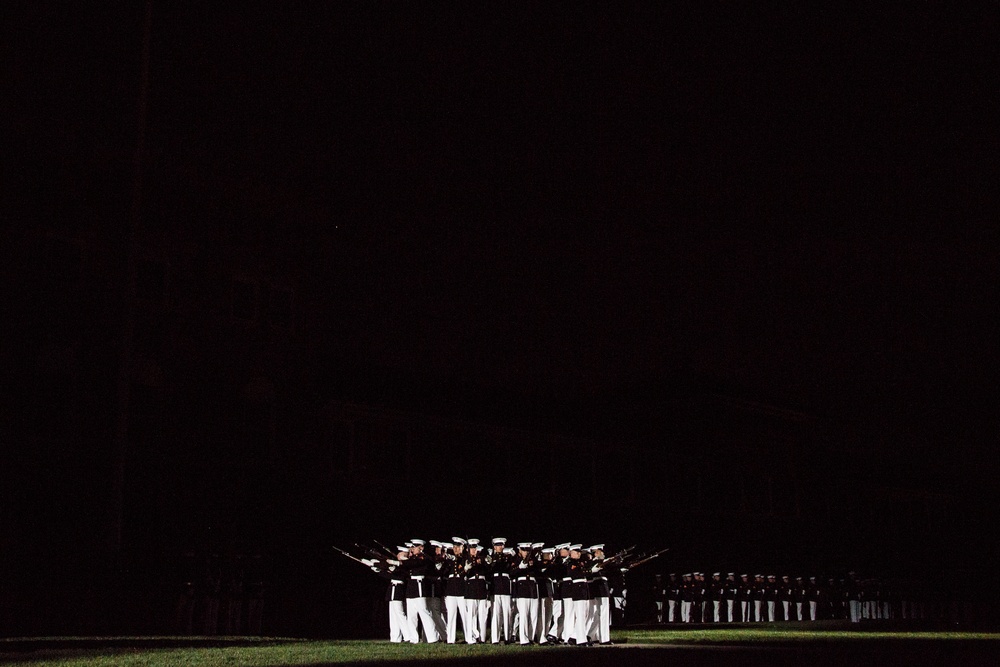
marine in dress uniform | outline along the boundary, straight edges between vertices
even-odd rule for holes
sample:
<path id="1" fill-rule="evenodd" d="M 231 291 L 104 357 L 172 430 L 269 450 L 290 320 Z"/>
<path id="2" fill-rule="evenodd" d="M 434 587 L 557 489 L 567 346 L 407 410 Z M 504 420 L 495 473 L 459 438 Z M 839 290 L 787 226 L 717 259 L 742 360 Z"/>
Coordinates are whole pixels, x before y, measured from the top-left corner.
<path id="1" fill-rule="evenodd" d="M 792 620 L 791 613 L 791 604 L 793 600 L 794 592 L 794 588 L 789 575 L 783 575 L 781 581 L 778 585 L 778 599 L 781 603 L 781 611 L 782 615 L 781 620 L 786 621 Z"/>
<path id="2" fill-rule="evenodd" d="M 563 577 L 559 584 L 559 593 L 563 603 L 562 633 L 559 640 L 568 645 L 569 640 L 573 638 L 576 632 L 576 604 L 573 598 L 573 576 L 568 569 L 574 559 L 570 555 L 574 546 L 579 550 L 584 545 L 576 544 L 566 544 L 564 548 L 559 550 L 559 554 L 563 561 Z"/>
<path id="3" fill-rule="evenodd" d="M 465 638 L 467 644 L 482 643 L 486 642 L 490 608 L 489 597 L 489 579 L 492 575 L 490 566 L 487 562 L 486 555 L 481 551 L 479 539 L 472 538 L 467 541 L 467 558 L 464 566 L 466 586 L 465 595 L 468 623 Z"/>
<path id="4" fill-rule="evenodd" d="M 852 623 L 856 623 L 860 622 L 861 610 L 861 588 L 860 583 L 857 579 L 853 571 L 849 573 L 844 588 L 845 598 L 848 604 L 849 618 Z"/>
<path id="5" fill-rule="evenodd" d="M 726 622 L 730 623 L 734 622 L 735 608 L 735 604 L 738 590 L 734 572 L 729 572 L 724 584 L 723 597 L 726 607 L 725 616 L 726 614 Z"/>
<path id="6" fill-rule="evenodd" d="M 666 587 L 661 574 L 656 574 L 654 578 L 653 593 L 653 597 L 656 605 L 657 613 L 657 623 L 664 623 L 664 609 L 666 597 Z"/>
<path id="7" fill-rule="evenodd" d="M 569 585 L 572 581 L 568 578 L 566 562 L 569 556 L 569 542 L 555 545 L 552 563 L 547 567 L 547 576 L 552 583 L 552 618 L 548 633 L 548 641 L 553 642 L 564 642 L 564 625 L 566 606 L 572 607 L 571 590 Z"/>
<path id="8" fill-rule="evenodd" d="M 431 611 L 429 601 L 435 592 L 431 579 L 436 572 L 433 560 L 424 553 L 425 541 L 414 538 L 410 555 L 402 564 L 409 576 L 407 583 L 407 619 L 410 625 L 410 643 L 419 643 L 421 628 L 429 643 L 435 643 L 441 639 L 437 623 Z"/>
<path id="9" fill-rule="evenodd" d="M 751 610 L 753 585 L 749 578 L 749 574 L 740 574 L 740 580 L 737 584 L 737 600 L 740 610 L 740 622 L 745 623 L 750 622 L 752 617 Z"/>
<path id="10" fill-rule="evenodd" d="M 720 572 L 715 572 L 712 576 L 712 580 L 706 584 L 706 595 L 707 599 L 711 604 L 711 618 L 713 623 L 719 623 L 721 618 L 721 608 L 723 592 L 723 585 Z M 707 614 L 704 622 L 708 621 Z"/>
<path id="11" fill-rule="evenodd" d="M 767 580 L 764 584 L 764 600 L 767 604 L 767 622 L 772 624 L 777 616 L 778 606 L 778 577 L 772 574 L 768 574 Z"/>
<path id="12" fill-rule="evenodd" d="M 810 575 L 806 590 L 806 595 L 805 597 L 809 607 L 809 617 L 810 621 L 816 621 L 818 618 L 819 606 L 823 596 L 823 592 L 821 587 L 817 582 L 817 577 Z"/>
<path id="13" fill-rule="evenodd" d="M 451 552 L 450 557 L 446 558 L 441 573 L 443 577 L 446 615 L 446 641 L 450 644 L 456 643 L 458 622 L 461 618 L 463 634 L 467 636 L 474 634 L 469 626 L 468 619 L 468 612 L 465 601 L 465 592 L 466 588 L 465 571 L 466 558 L 464 552 L 465 540 L 453 537 L 453 542 L 445 544 L 445 548 L 450 548 Z"/>
<path id="14" fill-rule="evenodd" d="M 827 605 L 827 613 L 826 617 L 830 619 L 842 619 L 847 618 L 846 611 L 846 597 L 844 589 L 844 579 L 838 580 L 834 578 L 829 578 L 827 582 Z"/>
<path id="15" fill-rule="evenodd" d="M 776 619 L 776 605 L 779 594 L 779 587 L 775 575 L 768 575 L 767 580 L 764 586 L 765 599 L 767 611 L 767 621 L 773 623 Z"/>
<path id="16" fill-rule="evenodd" d="M 501 537 L 492 539 L 493 551 L 491 555 L 492 595 L 491 640 L 493 644 L 512 642 L 512 575 L 511 571 L 512 559 L 509 553 L 505 553 L 506 538 Z"/>
<path id="17" fill-rule="evenodd" d="M 568 643 L 579 645 L 585 645 L 589 643 L 587 636 L 589 625 L 588 609 L 590 604 L 590 591 L 587 576 L 587 563 L 582 558 L 582 544 L 573 544 L 570 548 L 570 557 L 568 567 L 569 575 L 572 581 L 572 588 L 574 623 L 574 630 Z"/>
<path id="18" fill-rule="evenodd" d="M 613 567 L 607 570 L 609 584 L 611 588 L 612 613 L 611 618 L 612 625 L 616 624 L 620 625 L 625 623 L 627 607 L 627 585 L 626 576 L 629 571 L 630 567 L 621 567 L 615 568 Z"/>
<path id="19" fill-rule="evenodd" d="M 681 592 L 681 623 L 691 623 L 691 610 L 694 602 L 695 592 L 694 593 L 695 584 L 692 573 L 686 573 L 682 575 Z"/>
<path id="20" fill-rule="evenodd" d="M 699 623 L 706 622 L 705 608 L 707 601 L 707 587 L 703 572 L 696 572 L 694 575 L 694 582 L 693 591 L 694 597 L 692 607 L 692 622 Z"/>
<path id="21" fill-rule="evenodd" d="M 370 568 L 383 578 L 387 579 L 389 583 L 385 598 L 388 603 L 389 614 L 390 642 L 399 643 L 410 640 L 410 629 L 406 614 L 406 571 L 401 565 L 407 559 L 409 550 L 405 547 L 396 546 L 396 558 L 400 565 L 398 566 L 376 563 Z"/>
<path id="22" fill-rule="evenodd" d="M 806 599 L 806 590 L 803 578 L 801 577 L 796 577 L 794 583 L 792 596 L 795 609 L 795 617 L 797 621 L 802 621 L 803 619 L 804 604 Z"/>
<path id="23" fill-rule="evenodd" d="M 537 543 L 532 546 L 538 550 L 540 560 L 536 579 L 539 593 L 538 622 L 535 633 L 535 640 L 540 644 L 549 644 L 549 631 L 552 626 L 553 605 L 555 592 L 555 585 L 550 577 L 550 569 L 554 563 L 554 548 L 542 548 L 544 543 Z"/>
<path id="24" fill-rule="evenodd" d="M 447 631 L 447 626 L 444 613 L 444 585 L 442 571 L 445 566 L 445 543 L 430 539 L 429 543 L 433 548 L 432 557 L 434 568 L 430 578 L 430 582 L 433 589 L 433 595 L 428 599 L 429 606 L 440 636 L 445 638 Z"/>
<path id="25" fill-rule="evenodd" d="M 678 606 L 681 600 L 681 582 L 676 573 L 670 573 L 666 589 L 667 615 L 667 622 L 673 623 L 679 620 L 679 613 Z"/>
<path id="26" fill-rule="evenodd" d="M 764 606 L 767 596 L 767 587 L 763 575 L 757 574 L 754 579 L 753 595 L 754 609 L 754 622 L 764 622 L 765 618 L 764 610 Z"/>
<path id="27" fill-rule="evenodd" d="M 611 644 L 610 634 L 611 618 L 609 575 L 605 570 L 605 561 L 604 544 L 592 545 L 589 550 L 593 558 L 593 565 L 591 571 L 590 593 L 592 599 L 593 619 L 587 637 L 592 637 L 598 642 L 603 645 Z M 615 567 L 612 563 L 607 567 Z"/>
<path id="28" fill-rule="evenodd" d="M 538 621 L 538 591 L 537 576 L 540 568 L 534 557 L 532 542 L 523 542 L 518 544 L 517 554 L 513 562 L 512 572 L 514 576 L 513 589 L 519 621 L 518 626 L 518 642 L 523 645 L 532 643 Z"/>

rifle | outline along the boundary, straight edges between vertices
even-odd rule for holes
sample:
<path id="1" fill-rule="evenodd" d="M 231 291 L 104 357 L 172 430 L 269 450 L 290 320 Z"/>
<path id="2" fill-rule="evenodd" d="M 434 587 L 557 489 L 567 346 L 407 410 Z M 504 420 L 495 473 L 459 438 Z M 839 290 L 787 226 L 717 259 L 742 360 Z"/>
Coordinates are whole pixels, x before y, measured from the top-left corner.
<path id="1" fill-rule="evenodd" d="M 348 552 L 336 546 L 332 546 L 333 549 L 341 554 L 346 557 L 367 567 L 371 567 L 371 564 L 375 562 L 367 559 L 361 559 L 354 556 Z"/>
<path id="2" fill-rule="evenodd" d="M 385 558 L 377 554 L 375 558 L 358 558 L 346 551 L 335 546 L 331 547 L 348 558 L 367 567 L 378 567 L 385 568 L 391 566 L 395 567 L 402 563 L 398 560 Z"/>
<path id="3" fill-rule="evenodd" d="M 625 557 L 629 556 L 630 552 L 636 548 L 636 544 L 629 547 L 603 560 L 606 563 L 612 562 L 616 560 L 625 558 Z"/>
<path id="4" fill-rule="evenodd" d="M 384 551 L 391 557 L 396 557 L 396 552 L 390 550 L 383 544 L 377 540 L 373 540 L 374 543 Z"/>
<path id="5" fill-rule="evenodd" d="M 595 562 L 594 567 L 602 570 L 614 564 L 617 560 L 625 558 L 629 556 L 629 552 L 636 548 L 636 544 L 632 546 L 604 559 L 599 562 Z"/>
<path id="6" fill-rule="evenodd" d="M 633 562 L 628 565 L 629 568 L 633 568 L 643 564 L 655 558 L 668 551 L 669 551 L 669 548 L 665 548 L 649 555 L 640 556 L 639 560 Z"/>
<path id="7" fill-rule="evenodd" d="M 385 558 L 381 553 L 371 547 L 363 545 L 358 543 L 354 543 L 354 546 L 364 551 L 366 555 L 373 559 L 377 560 L 381 560 Z M 389 555 L 394 556 L 394 553 Z"/>

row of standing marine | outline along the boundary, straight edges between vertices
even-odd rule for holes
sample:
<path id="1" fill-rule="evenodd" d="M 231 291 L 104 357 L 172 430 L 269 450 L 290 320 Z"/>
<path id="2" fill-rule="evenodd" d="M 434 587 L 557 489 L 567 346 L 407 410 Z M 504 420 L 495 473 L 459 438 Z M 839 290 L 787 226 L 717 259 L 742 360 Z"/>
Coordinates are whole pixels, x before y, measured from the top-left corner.
<path id="1" fill-rule="evenodd" d="M 189 551 L 181 554 L 174 628 L 181 634 L 226 635 L 261 635 L 266 593 L 266 559 L 261 553 L 245 554 L 239 553 L 227 554 Z"/>

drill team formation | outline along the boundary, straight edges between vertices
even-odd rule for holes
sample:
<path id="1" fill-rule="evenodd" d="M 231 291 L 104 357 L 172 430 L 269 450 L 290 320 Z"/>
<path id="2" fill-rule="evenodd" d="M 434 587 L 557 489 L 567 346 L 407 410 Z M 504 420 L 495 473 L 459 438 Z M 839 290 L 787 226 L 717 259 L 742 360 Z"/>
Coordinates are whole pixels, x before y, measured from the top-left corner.
<path id="1" fill-rule="evenodd" d="M 335 546 L 340 553 L 366 566 L 389 582 L 386 599 L 389 603 L 390 642 L 458 642 L 459 623 L 465 643 L 564 644 L 582 646 L 612 643 L 610 637 L 612 588 L 622 589 L 625 572 L 667 552 L 667 548 L 650 554 L 632 554 L 634 546 L 607 557 L 603 544 L 589 545 L 565 543 L 544 549 L 544 543 L 519 542 L 516 548 L 508 547 L 506 538 L 493 538 L 489 549 L 476 540 L 454 537 L 448 542 L 414 539 L 391 550 L 379 544 L 384 556 L 368 549 L 371 558 L 359 558 Z"/>

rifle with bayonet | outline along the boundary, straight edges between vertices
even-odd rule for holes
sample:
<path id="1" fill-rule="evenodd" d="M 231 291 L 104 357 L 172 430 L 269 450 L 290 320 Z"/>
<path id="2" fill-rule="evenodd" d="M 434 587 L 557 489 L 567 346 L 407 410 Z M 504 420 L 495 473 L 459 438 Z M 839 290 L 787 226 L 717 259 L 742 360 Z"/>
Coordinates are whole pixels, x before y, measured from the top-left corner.
<path id="1" fill-rule="evenodd" d="M 354 543 L 353 547 L 354 546 L 364 551 L 365 555 L 366 555 L 371 559 L 380 560 L 384 560 L 387 556 L 372 547 L 364 545 L 358 543 Z M 394 557 L 396 554 L 389 554 L 389 557 Z"/>
<path id="2" fill-rule="evenodd" d="M 399 565 L 399 561 L 381 558 L 369 559 L 357 557 L 345 550 L 334 545 L 332 548 L 339 553 L 351 560 L 370 568 L 373 567 L 384 567 L 388 565 Z"/>
<path id="3" fill-rule="evenodd" d="M 396 552 L 393 551 L 377 540 L 373 540 L 374 543 L 384 551 L 385 551 L 388 556 L 393 558 L 396 556 Z"/>
<path id="4" fill-rule="evenodd" d="M 670 550 L 669 548 L 665 548 L 650 554 L 645 554 L 638 557 L 638 559 L 627 564 L 627 567 L 630 569 L 646 563 L 654 559 Z"/>
<path id="5" fill-rule="evenodd" d="M 611 556 L 604 559 L 604 563 L 607 564 L 615 561 L 620 560 L 627 558 L 637 545 L 633 545 L 629 547 L 618 552 Z"/>

